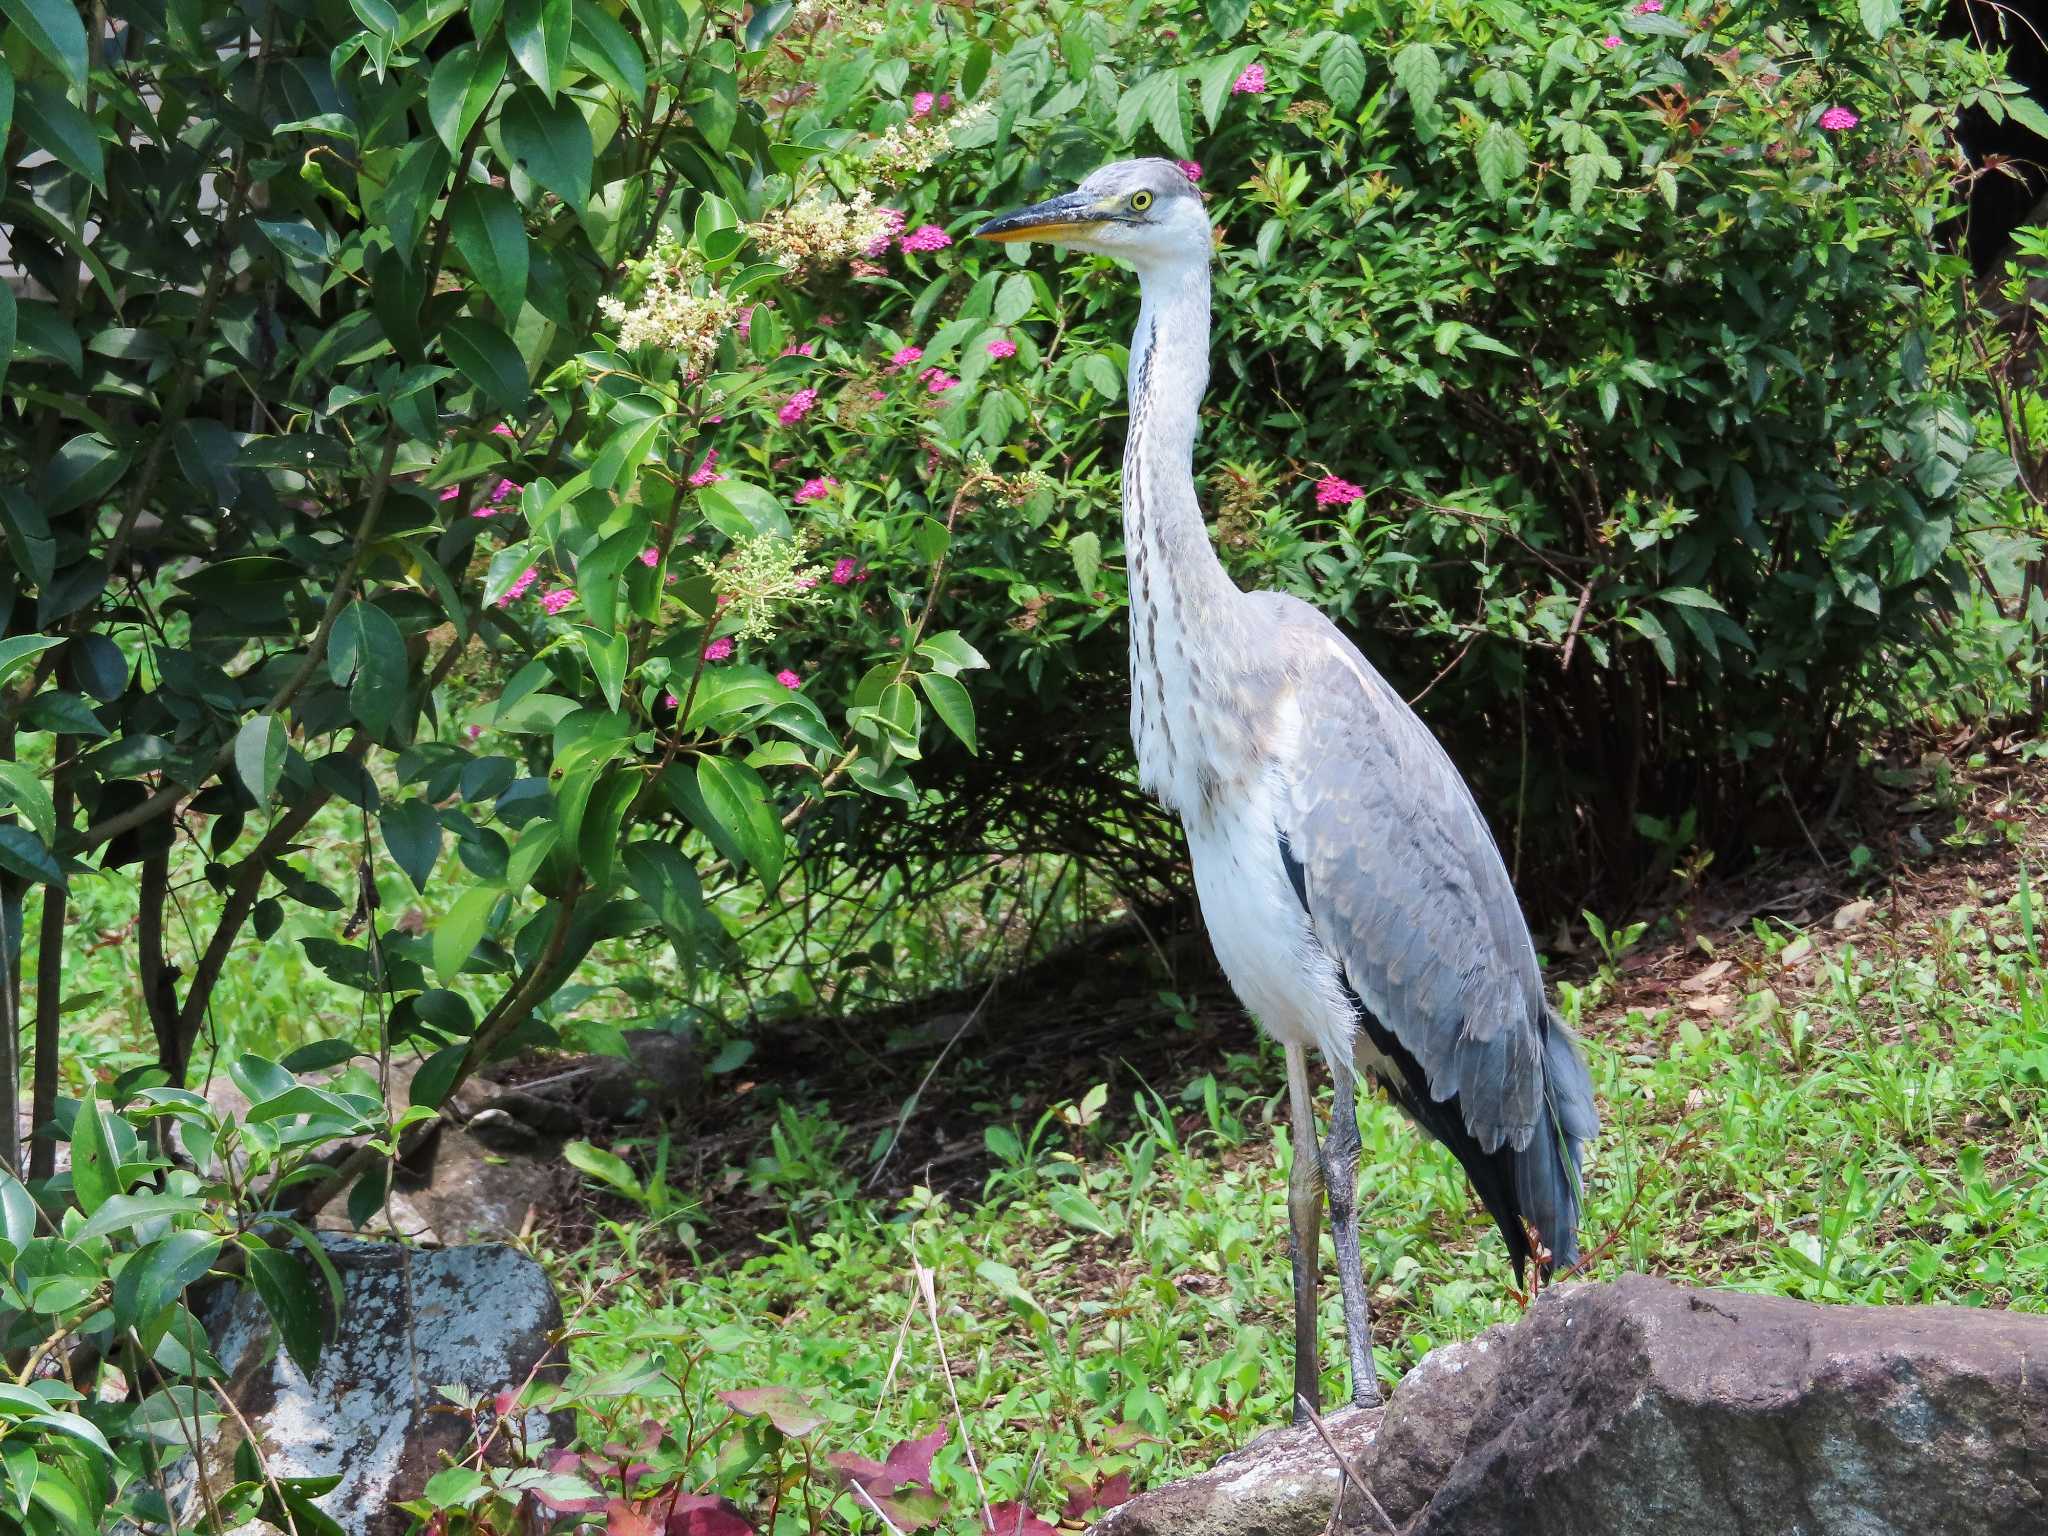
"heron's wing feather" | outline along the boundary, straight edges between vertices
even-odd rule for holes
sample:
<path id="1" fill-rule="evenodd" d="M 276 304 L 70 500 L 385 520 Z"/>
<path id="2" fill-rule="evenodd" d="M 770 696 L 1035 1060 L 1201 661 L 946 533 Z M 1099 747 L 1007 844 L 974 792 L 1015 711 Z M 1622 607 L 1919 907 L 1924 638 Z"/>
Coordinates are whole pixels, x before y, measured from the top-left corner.
<path id="1" fill-rule="evenodd" d="M 1496 844 L 1461 776 L 1424 725 L 1332 625 L 1305 605 L 1285 603 L 1289 669 L 1300 704 L 1290 754 L 1283 856 L 1299 863 L 1299 881 L 1317 938 L 1341 965 L 1349 984 L 1420 1069 L 1426 1082 L 1408 1086 L 1439 1103 L 1455 1097 L 1467 1127 L 1484 1151 L 1526 1147 L 1544 1113 L 1544 1003 L 1534 951 Z"/>

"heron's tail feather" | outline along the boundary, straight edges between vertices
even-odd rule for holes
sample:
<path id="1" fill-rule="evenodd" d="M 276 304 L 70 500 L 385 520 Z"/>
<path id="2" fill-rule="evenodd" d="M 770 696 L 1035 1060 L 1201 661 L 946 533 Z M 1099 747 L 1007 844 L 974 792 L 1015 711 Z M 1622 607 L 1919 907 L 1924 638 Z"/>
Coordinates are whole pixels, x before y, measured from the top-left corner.
<path id="1" fill-rule="evenodd" d="M 1546 1008 L 1543 1062 L 1548 1119 L 1516 1159 L 1516 1194 L 1522 1215 L 1536 1228 L 1552 1256 L 1552 1265 L 1569 1266 L 1579 1262 L 1578 1232 L 1581 1212 L 1581 1171 L 1583 1148 L 1600 1129 L 1590 1074 L 1570 1030 L 1553 1009 Z"/>

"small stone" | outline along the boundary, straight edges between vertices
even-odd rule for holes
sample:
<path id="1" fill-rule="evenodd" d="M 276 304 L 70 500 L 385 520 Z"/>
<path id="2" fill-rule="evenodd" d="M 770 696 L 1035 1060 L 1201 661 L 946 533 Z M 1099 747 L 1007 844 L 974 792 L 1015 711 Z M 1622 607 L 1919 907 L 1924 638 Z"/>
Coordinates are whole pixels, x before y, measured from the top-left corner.
<path id="1" fill-rule="evenodd" d="M 1836 911 L 1831 920 L 1831 926 L 1834 931 L 1844 931 L 1860 925 L 1869 917 L 1875 906 L 1874 900 L 1860 899 L 1846 904 Z"/>

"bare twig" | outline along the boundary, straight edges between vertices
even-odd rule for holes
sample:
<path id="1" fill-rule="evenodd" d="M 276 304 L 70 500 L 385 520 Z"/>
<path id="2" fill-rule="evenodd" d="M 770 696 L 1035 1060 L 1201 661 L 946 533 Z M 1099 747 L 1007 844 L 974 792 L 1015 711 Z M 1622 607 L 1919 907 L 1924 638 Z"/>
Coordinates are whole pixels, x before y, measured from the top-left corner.
<path id="1" fill-rule="evenodd" d="M 1338 1465 L 1343 1478 L 1361 1493 L 1391 1534 L 1398 1536 L 1398 1530 L 1357 1468 L 1338 1448 L 1323 1419 L 1305 1396 L 1297 1395 L 1296 1406 L 1306 1415 Z"/>

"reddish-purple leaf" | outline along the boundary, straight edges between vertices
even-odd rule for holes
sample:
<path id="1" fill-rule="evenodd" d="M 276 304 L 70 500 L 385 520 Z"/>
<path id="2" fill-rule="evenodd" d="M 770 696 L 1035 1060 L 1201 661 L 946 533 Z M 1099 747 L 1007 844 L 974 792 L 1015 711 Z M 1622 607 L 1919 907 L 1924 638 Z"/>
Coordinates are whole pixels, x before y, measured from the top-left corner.
<path id="1" fill-rule="evenodd" d="M 853 1453 L 835 1452 L 829 1454 L 826 1459 L 829 1465 L 842 1473 L 848 1482 L 858 1481 L 864 1485 L 871 1482 L 881 1482 L 889 1478 L 891 1474 L 886 1466 Z"/>
<path id="2" fill-rule="evenodd" d="M 721 1392 L 718 1396 L 740 1414 L 750 1417 L 765 1417 L 781 1432 L 794 1438 L 805 1436 L 824 1422 L 824 1415 L 801 1393 L 789 1387 L 774 1386 Z"/>
<path id="3" fill-rule="evenodd" d="M 886 1465 L 887 1471 L 900 1483 L 930 1484 L 931 1466 L 935 1454 L 947 1441 L 950 1432 L 942 1426 L 930 1434 L 919 1439 L 900 1442 L 891 1450 Z"/>
<path id="4" fill-rule="evenodd" d="M 606 1508 L 606 1536 L 661 1536 L 661 1521 L 654 1512 L 643 1506 L 636 1506 L 623 1499 L 612 1499 Z"/>
<path id="5" fill-rule="evenodd" d="M 1067 1482 L 1068 1496 L 1062 1516 L 1069 1520 L 1079 1520 L 1092 1510 L 1110 1511 L 1131 1498 L 1131 1474 L 1126 1471 L 1101 1479 L 1093 1484 L 1077 1479 Z"/>
<path id="6" fill-rule="evenodd" d="M 993 1507 L 988 1513 L 993 1523 L 988 1536 L 1062 1536 L 1057 1527 L 1044 1521 L 1023 1504 L 1015 1502 L 1007 1502 Z"/>
<path id="7" fill-rule="evenodd" d="M 675 1497 L 672 1510 L 667 1495 L 653 1502 L 668 1511 L 664 1536 L 755 1536 L 754 1530 L 730 1501 L 715 1496 L 684 1494 Z"/>

